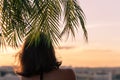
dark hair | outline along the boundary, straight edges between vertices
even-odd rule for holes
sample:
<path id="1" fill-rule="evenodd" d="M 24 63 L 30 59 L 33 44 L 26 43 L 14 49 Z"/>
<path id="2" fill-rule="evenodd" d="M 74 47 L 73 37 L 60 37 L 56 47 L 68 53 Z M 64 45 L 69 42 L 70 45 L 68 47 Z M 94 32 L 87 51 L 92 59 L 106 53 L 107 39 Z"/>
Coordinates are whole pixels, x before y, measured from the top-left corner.
<path id="1" fill-rule="evenodd" d="M 20 68 L 21 68 L 19 72 L 16 73 L 18 74 L 25 77 L 31 77 L 35 75 L 41 75 L 39 76 L 43 77 L 43 73 L 49 72 L 55 69 L 59 69 L 59 67 L 61 64 L 61 62 L 58 62 L 56 58 L 54 48 L 51 41 L 46 34 L 43 33 L 42 32 L 37 40 L 37 44 L 34 40 L 31 44 L 30 41 L 30 40 L 28 37 L 25 42 L 22 50 L 20 54 L 19 52 L 18 58 L 20 63 Z"/>

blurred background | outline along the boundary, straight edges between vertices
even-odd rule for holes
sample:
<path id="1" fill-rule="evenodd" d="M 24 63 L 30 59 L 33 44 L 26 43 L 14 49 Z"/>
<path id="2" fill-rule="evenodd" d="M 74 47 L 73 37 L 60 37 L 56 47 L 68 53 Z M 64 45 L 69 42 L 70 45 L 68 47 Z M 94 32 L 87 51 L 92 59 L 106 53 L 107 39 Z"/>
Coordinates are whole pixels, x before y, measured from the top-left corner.
<path id="1" fill-rule="evenodd" d="M 63 41 L 60 43 L 61 47 L 57 48 L 56 49 L 56 54 L 58 58 L 58 60 L 61 60 L 63 64 L 62 65 L 62 66 L 77 67 L 75 70 L 78 70 L 78 66 L 80 69 L 79 69 L 81 72 L 81 67 L 86 69 L 82 72 L 84 73 L 86 70 L 88 73 L 93 71 L 93 74 L 95 70 L 96 71 L 99 72 L 103 70 L 106 72 L 110 72 L 112 73 L 107 73 L 107 77 L 113 74 L 114 73 L 110 71 L 112 70 L 115 71 L 114 69 L 118 68 L 117 69 L 116 71 L 119 71 L 118 67 L 120 67 L 120 35 L 120 4 L 119 6 L 120 0 L 78 0 L 86 16 L 86 26 L 88 33 L 88 43 L 85 42 L 83 36 L 84 35 L 80 33 L 82 32 L 81 28 L 78 32 L 75 33 L 77 34 L 75 39 L 70 39 L 66 41 Z M 14 63 L 14 57 L 15 53 L 19 51 L 19 49 L 17 50 L 13 50 L 13 49 L 8 47 L 8 50 L 3 52 L 2 50 L 0 53 L 0 66 L 12 66 Z M 120 79 L 113 79 L 113 75 L 112 78 L 108 79 L 106 78 L 105 80 L 120 80 Z M 112 69 L 108 70 L 108 67 L 112 67 Z M 102 67 L 102 69 L 97 69 L 95 68 Z M 87 80 L 93 80 L 93 79 L 86 79 Z M 97 75 L 99 77 L 102 75 Z M 104 80 L 105 79 L 99 79 L 100 80 Z M 88 67 L 90 68 L 88 71 Z M 95 80 L 99 80 L 98 79 L 94 79 Z M 94 71 L 93 68 L 95 69 Z M 79 71 L 78 73 L 80 73 Z M 88 76 L 87 74 L 86 76 Z M 80 80 L 82 80 L 81 78 Z M 84 78 L 83 80 L 85 80 Z M 92 68 L 92 71 L 91 69 Z M 90 77 L 90 74 L 89 75 Z"/>

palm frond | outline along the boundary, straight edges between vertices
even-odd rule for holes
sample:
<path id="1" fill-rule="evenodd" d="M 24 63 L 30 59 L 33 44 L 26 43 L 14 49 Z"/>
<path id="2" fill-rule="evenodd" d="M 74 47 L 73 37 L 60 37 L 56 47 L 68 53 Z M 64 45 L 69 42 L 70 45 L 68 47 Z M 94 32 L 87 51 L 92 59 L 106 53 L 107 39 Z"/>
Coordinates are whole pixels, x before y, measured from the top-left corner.
<path id="1" fill-rule="evenodd" d="M 27 14 L 30 14 L 30 10 L 27 5 L 28 5 L 28 2 L 25 2 L 25 0 L 16 0 L 18 1 L 14 0 L 3 0 L 2 15 L 2 31 L 4 31 L 4 35 L 8 35 L 5 37 L 6 42 L 8 42 L 8 45 L 13 46 L 17 46 L 19 45 L 19 41 L 22 41 L 22 38 L 25 37 L 26 32 L 25 29 L 28 23 L 27 22 L 26 20 L 25 22 L 26 15 L 28 18 Z"/>
<path id="2" fill-rule="evenodd" d="M 34 40 L 37 41 L 41 32 L 47 34 L 54 44 L 59 44 L 59 40 L 63 34 L 68 33 L 68 34 L 72 33 L 73 36 L 75 36 L 75 32 L 78 28 L 80 22 L 84 33 L 86 41 L 87 39 L 87 32 L 85 27 L 85 23 L 84 14 L 82 10 L 79 5 L 78 5 L 76 0 L 1 0 L 0 4 L 1 16 L 1 21 L 0 19 L 1 24 L 0 41 L 0 45 L 9 45 L 14 47 L 18 47 L 24 40 L 26 37 L 30 37 L 31 41 L 30 39 L 31 44 Z M 65 26 L 63 26 L 64 28 L 61 34 L 61 31 L 60 18 L 63 17 L 64 17 Z M 62 13 L 63 10 L 65 14 L 65 16 L 61 15 Z M 61 9 L 64 8 L 64 10 Z"/>
<path id="3" fill-rule="evenodd" d="M 85 27 L 85 22 L 84 13 L 79 5 L 78 5 L 76 0 L 67 0 L 65 1 L 64 2 L 64 9 L 65 13 L 64 11 L 65 15 L 64 19 L 65 25 L 65 26 L 61 34 L 61 36 L 65 33 L 69 34 L 72 33 L 72 34 L 75 38 L 75 31 L 78 30 L 79 25 L 80 27 L 79 23 L 81 23 L 81 24 L 84 34 L 86 41 L 88 40 L 87 31 Z"/>
<path id="4" fill-rule="evenodd" d="M 58 39 L 60 39 L 59 37 L 60 33 L 59 28 L 60 24 L 59 26 L 59 19 L 61 11 L 62 11 L 61 8 L 60 4 L 58 2 L 52 0 L 46 1 L 44 3 L 39 6 L 40 5 L 36 4 L 40 2 L 35 3 L 33 3 L 38 5 L 35 5 L 33 6 L 36 12 L 32 15 L 35 17 L 32 17 L 32 20 L 30 20 L 32 28 L 30 29 L 33 31 L 30 31 L 30 35 L 32 33 L 33 35 L 33 33 L 37 35 L 35 36 L 34 34 L 31 39 L 32 41 L 33 39 L 38 40 L 36 39 L 34 38 L 36 38 L 41 34 L 39 33 L 43 32 L 50 36 L 50 37 L 53 41 L 54 44 L 58 43 Z M 56 4 L 57 3 L 59 4 Z"/>

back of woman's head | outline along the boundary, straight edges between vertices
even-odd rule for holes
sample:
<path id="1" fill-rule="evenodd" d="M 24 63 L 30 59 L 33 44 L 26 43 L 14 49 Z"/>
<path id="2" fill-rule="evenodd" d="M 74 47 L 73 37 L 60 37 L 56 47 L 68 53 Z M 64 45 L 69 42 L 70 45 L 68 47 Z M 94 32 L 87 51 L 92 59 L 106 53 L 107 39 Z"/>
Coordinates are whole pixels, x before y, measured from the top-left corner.
<path id="1" fill-rule="evenodd" d="M 45 73 L 50 71 L 54 69 L 58 69 L 61 63 L 57 61 L 56 56 L 55 58 L 55 53 L 54 48 L 50 39 L 46 34 L 42 33 L 38 36 L 40 37 L 36 40 L 38 41 L 33 41 L 31 42 L 29 38 L 31 37 L 28 37 L 25 42 L 22 50 L 20 54 L 19 52 L 19 59 L 21 71 L 19 72 L 18 73 L 18 74 L 26 77 L 30 77 L 36 75 L 40 75 L 41 73 Z"/>

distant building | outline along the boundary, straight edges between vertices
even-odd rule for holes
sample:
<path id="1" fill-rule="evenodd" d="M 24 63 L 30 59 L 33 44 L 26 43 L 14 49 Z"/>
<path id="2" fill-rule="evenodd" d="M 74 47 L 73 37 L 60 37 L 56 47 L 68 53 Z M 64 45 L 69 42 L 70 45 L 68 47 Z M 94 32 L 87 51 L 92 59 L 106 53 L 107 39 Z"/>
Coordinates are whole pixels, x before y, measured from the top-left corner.
<path id="1" fill-rule="evenodd" d="M 114 74 L 112 78 L 112 80 L 120 80 L 120 74 Z"/>
<path id="2" fill-rule="evenodd" d="M 3 77 L 0 77 L 0 80 L 20 80 L 19 77 L 11 74 L 7 74 Z"/>
<path id="3" fill-rule="evenodd" d="M 110 72 L 103 72 L 101 73 L 95 73 L 93 76 L 93 80 L 112 80 L 112 73 Z"/>
<path id="4" fill-rule="evenodd" d="M 111 71 L 108 69 L 104 69 L 102 68 L 103 69 L 90 68 L 92 69 L 88 68 L 81 68 L 79 69 L 78 67 L 76 70 L 75 68 L 76 76 L 77 80 L 112 80 L 112 71 Z M 119 80 L 120 80 L 120 79 L 119 78 Z"/>
<path id="5" fill-rule="evenodd" d="M 14 73 L 13 68 L 9 66 L 4 66 L 6 67 L 0 67 L 0 80 L 20 80 L 18 76 Z"/>
<path id="6" fill-rule="evenodd" d="M 79 73 L 76 74 L 76 79 L 79 80 L 93 80 L 93 75 L 91 74 L 81 73 L 77 74 Z"/>

